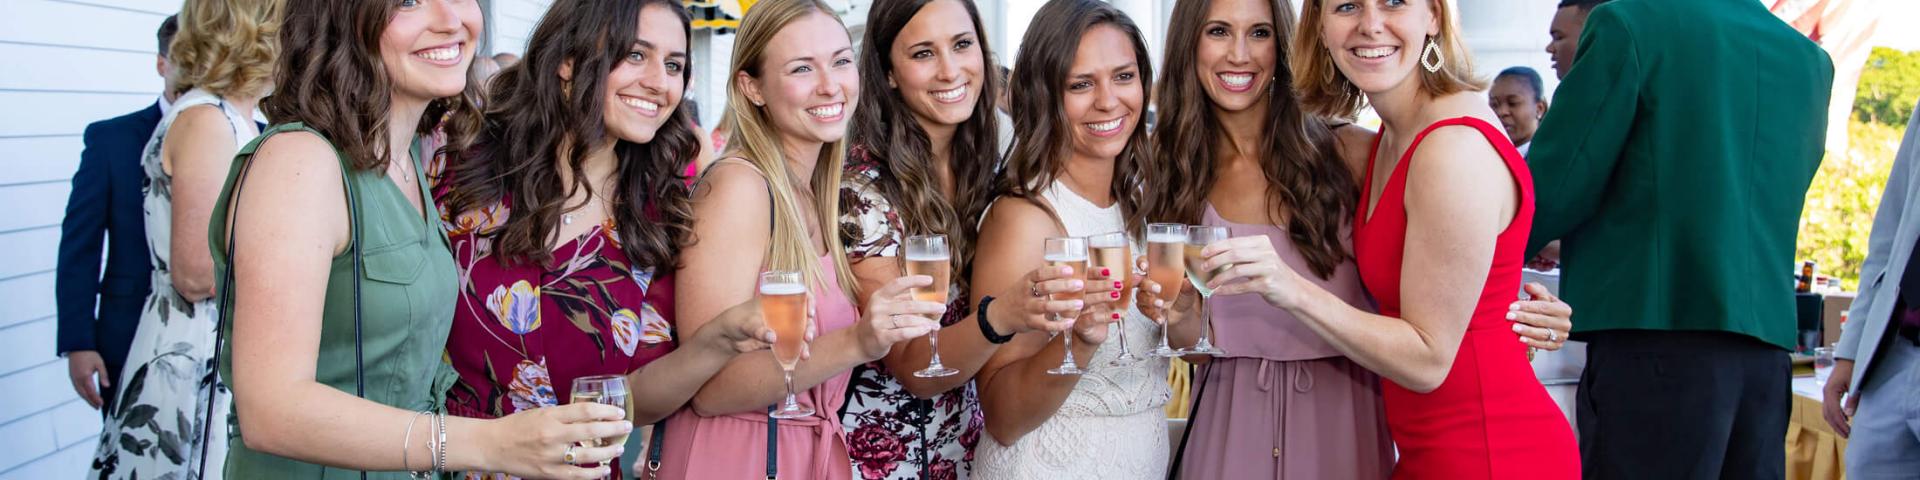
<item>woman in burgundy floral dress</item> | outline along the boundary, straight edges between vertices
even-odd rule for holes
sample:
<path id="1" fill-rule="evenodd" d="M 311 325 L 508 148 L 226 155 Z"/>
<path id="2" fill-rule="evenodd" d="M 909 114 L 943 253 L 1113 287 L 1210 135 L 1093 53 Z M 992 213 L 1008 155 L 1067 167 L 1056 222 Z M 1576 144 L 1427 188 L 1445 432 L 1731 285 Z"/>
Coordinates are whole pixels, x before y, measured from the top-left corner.
<path id="1" fill-rule="evenodd" d="M 635 424 L 653 423 L 675 411 L 736 353 L 766 348 L 771 339 L 754 302 L 741 303 L 698 332 L 675 332 L 670 274 L 690 226 L 690 198 L 680 171 L 700 150 L 685 113 L 677 108 L 689 79 L 689 17 L 675 1 L 605 2 L 557 1 L 535 30 L 525 59 L 501 72 L 493 82 L 480 143 L 458 158 L 437 164 L 435 196 L 446 206 L 445 227 L 462 275 L 447 354 L 461 378 L 447 398 L 450 414 L 485 419 L 563 403 L 575 378 L 607 374 L 628 375 Z M 468 478 L 492 478 L 506 475 L 471 472 Z"/>
<path id="2" fill-rule="evenodd" d="M 1028 275 L 1040 286 L 1023 282 L 991 303 L 985 319 L 977 318 L 966 286 L 977 225 L 964 219 L 978 219 L 989 198 L 987 190 L 999 162 L 995 108 L 999 80 L 988 68 L 990 55 L 977 10 L 970 0 L 878 0 L 870 7 L 865 36 L 859 65 L 864 91 L 851 135 L 856 146 L 849 157 L 841 195 L 841 232 L 860 290 L 870 292 L 903 275 L 900 246 L 908 235 L 945 234 L 953 250 L 953 278 L 939 346 L 943 364 L 959 371 L 956 375 L 922 379 L 911 374 L 928 366 L 933 344 L 923 337 L 896 344 L 885 358 L 855 368 L 842 413 L 855 479 L 962 479 L 970 477 L 972 453 L 984 426 L 972 378 L 998 347 L 981 325 L 1004 337 L 1047 327 L 1045 303 L 1035 295 L 1068 290 L 1065 282 L 1045 283 L 1060 274 L 1044 267 Z"/>

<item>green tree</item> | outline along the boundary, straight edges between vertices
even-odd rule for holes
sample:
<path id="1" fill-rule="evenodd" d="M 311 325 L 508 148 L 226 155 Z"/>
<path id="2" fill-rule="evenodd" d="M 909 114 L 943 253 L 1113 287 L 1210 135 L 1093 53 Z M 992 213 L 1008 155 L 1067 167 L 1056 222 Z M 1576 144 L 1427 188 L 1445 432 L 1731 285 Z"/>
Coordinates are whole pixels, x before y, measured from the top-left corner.
<path id="1" fill-rule="evenodd" d="M 1839 277 L 1845 290 L 1857 290 L 1860 268 L 1866 256 L 1873 217 L 1889 177 L 1894 152 L 1898 149 L 1905 127 L 1855 120 L 1848 125 L 1852 149 L 1847 152 L 1829 152 L 1808 191 L 1798 233 L 1796 258 L 1816 260 L 1822 274 Z M 1907 111 L 1911 111 L 1914 100 L 1909 97 Z M 1867 90 L 1863 80 L 1862 91 Z"/>
<path id="2" fill-rule="evenodd" d="M 1899 127 L 1905 126 L 1916 102 L 1920 97 L 1920 51 L 1903 51 L 1882 47 L 1874 47 L 1861 76 L 1854 104 L 1854 116 L 1861 121 Z"/>

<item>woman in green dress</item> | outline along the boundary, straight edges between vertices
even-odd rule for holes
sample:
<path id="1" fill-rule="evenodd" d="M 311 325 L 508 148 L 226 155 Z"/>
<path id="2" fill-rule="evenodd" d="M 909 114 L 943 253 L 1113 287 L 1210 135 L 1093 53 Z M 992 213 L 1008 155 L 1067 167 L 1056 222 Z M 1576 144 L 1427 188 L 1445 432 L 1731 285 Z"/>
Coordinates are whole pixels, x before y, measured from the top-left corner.
<path id="1" fill-rule="evenodd" d="M 225 474 L 230 478 L 350 478 L 362 471 L 386 471 L 372 478 L 404 478 L 403 472 L 493 471 L 534 478 L 598 479 L 610 471 L 601 463 L 619 457 L 621 446 L 588 447 L 599 439 L 626 435 L 632 428 L 619 408 L 591 403 L 539 409 L 490 420 L 447 417 L 437 411 L 454 376 L 442 359 L 456 294 L 455 268 L 419 167 L 426 154 L 421 139 L 438 128 L 447 132 L 447 148 L 464 147 L 478 120 L 469 68 L 483 31 L 480 6 L 472 0 L 343 0 L 290 3 L 281 34 L 286 49 L 277 66 L 275 93 L 260 106 L 278 124 L 240 151 L 212 218 L 223 219 L 209 233 L 220 281 L 219 294 L 231 316 L 221 329 L 228 339 L 219 357 L 221 375 L 232 385 L 234 412 Z"/>

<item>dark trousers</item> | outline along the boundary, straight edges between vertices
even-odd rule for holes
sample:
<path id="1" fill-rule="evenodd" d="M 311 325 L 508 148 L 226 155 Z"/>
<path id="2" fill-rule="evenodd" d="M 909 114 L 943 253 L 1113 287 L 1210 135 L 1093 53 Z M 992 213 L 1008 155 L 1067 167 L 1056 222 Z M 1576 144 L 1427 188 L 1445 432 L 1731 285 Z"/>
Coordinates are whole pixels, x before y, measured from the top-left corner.
<path id="1" fill-rule="evenodd" d="M 1582 334 L 1588 345 L 1588 359 L 1575 400 L 1584 479 L 1780 479 L 1784 477 L 1784 442 L 1791 406 L 1791 363 L 1786 351 L 1749 336 L 1725 332 L 1620 330 Z"/>

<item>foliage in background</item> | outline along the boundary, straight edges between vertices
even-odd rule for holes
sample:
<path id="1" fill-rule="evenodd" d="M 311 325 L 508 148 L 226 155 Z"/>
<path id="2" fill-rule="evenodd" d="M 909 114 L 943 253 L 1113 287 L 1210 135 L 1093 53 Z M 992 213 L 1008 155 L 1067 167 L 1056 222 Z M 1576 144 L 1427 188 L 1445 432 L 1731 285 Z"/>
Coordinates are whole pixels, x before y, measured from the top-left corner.
<path id="1" fill-rule="evenodd" d="M 1893 158 L 1905 129 L 1904 124 L 1898 127 L 1875 122 L 1863 122 L 1856 119 L 1848 123 L 1851 151 L 1828 153 L 1810 187 L 1803 210 L 1797 241 L 1796 259 L 1811 259 L 1817 262 L 1821 274 L 1840 277 L 1843 289 L 1857 291 L 1859 271 L 1865 259 L 1874 214 L 1888 180 Z M 1909 97 L 1906 111 L 1911 112 L 1914 100 Z M 1863 79 L 1862 92 L 1868 90 Z M 1860 108 L 1856 104 L 1856 117 Z"/>
<path id="2" fill-rule="evenodd" d="M 1854 117 L 1861 121 L 1899 127 L 1904 127 L 1920 94 L 1920 50 L 1906 52 L 1883 47 L 1874 47 L 1861 77 L 1854 104 Z"/>

